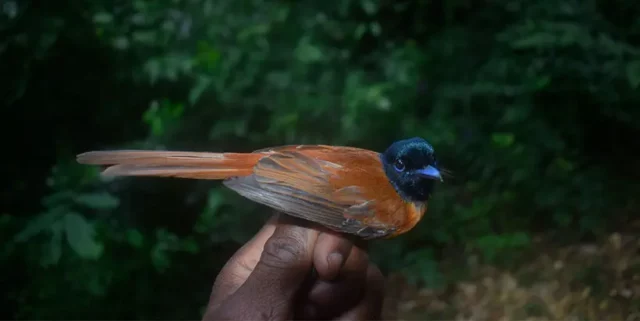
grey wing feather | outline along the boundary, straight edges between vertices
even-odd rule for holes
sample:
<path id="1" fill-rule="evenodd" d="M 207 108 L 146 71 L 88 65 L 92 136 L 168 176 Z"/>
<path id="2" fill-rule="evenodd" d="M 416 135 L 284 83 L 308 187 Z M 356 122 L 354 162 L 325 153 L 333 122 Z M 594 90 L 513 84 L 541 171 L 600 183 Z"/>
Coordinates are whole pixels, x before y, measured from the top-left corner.
<path id="1" fill-rule="evenodd" d="M 365 239 L 371 239 L 383 237 L 393 232 L 393 228 L 375 228 L 366 226 L 356 219 L 343 217 L 344 209 L 326 201 L 290 187 L 280 185 L 280 189 L 266 188 L 259 183 L 255 175 L 248 176 L 231 178 L 224 181 L 224 185 L 251 200 L 265 205 L 292 216 L 304 219 L 320 224 L 337 231 L 356 235 Z M 297 194 L 304 197 L 291 197 Z M 307 195 L 300 195 L 302 193 Z"/>
<path id="2" fill-rule="evenodd" d="M 278 190 L 263 187 L 257 180 L 255 174 L 250 176 L 240 177 L 229 179 L 223 182 L 226 186 L 247 198 L 291 215 L 307 219 L 310 218 L 296 213 L 298 212 L 305 213 L 309 216 L 319 218 L 320 223 L 326 224 L 336 228 L 340 227 L 345 219 L 341 215 L 337 215 L 340 210 L 332 207 L 328 204 L 319 205 L 325 202 L 317 198 L 312 202 L 299 197 L 290 197 L 301 192 L 287 186 L 283 186 Z"/>

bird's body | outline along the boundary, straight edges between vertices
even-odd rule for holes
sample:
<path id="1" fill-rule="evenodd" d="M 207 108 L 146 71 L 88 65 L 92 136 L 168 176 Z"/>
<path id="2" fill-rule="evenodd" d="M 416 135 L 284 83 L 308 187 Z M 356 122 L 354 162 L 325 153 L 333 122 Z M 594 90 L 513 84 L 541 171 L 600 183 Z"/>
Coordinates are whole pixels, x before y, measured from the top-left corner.
<path id="1" fill-rule="evenodd" d="M 415 138 L 395 143 L 383 154 L 360 148 L 322 145 L 291 145 L 258 150 L 252 153 L 221 153 L 154 151 L 96 151 L 78 155 L 78 162 L 86 164 L 109 165 L 102 174 L 116 176 L 155 176 L 223 180 L 225 185 L 248 199 L 263 204 L 287 214 L 315 222 L 340 232 L 354 234 L 366 239 L 397 236 L 411 230 L 424 215 L 435 179 L 441 179 L 435 165 L 435 158 L 432 147 L 422 139 Z"/>

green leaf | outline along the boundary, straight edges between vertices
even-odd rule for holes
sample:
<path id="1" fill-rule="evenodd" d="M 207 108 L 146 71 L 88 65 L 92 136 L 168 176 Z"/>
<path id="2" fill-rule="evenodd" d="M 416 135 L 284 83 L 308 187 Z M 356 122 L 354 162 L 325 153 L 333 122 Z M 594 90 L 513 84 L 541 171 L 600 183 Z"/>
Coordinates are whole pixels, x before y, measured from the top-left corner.
<path id="1" fill-rule="evenodd" d="M 295 54 L 296 58 L 302 62 L 307 63 L 311 63 L 320 61 L 323 57 L 323 54 L 320 48 L 312 44 L 311 44 L 309 40 L 305 38 L 300 42 L 295 50 Z"/>
<path id="2" fill-rule="evenodd" d="M 80 256 L 87 259 L 96 259 L 100 257 L 103 251 L 103 246 L 96 241 L 94 236 L 95 232 L 93 225 L 86 221 L 84 217 L 76 213 L 68 213 L 64 219 L 65 229 L 68 243 L 73 250 Z"/>
<path id="3" fill-rule="evenodd" d="M 136 31 L 132 33 L 132 40 L 143 44 L 150 45 L 155 44 L 153 43 L 157 41 L 157 33 L 153 31 Z"/>
<path id="4" fill-rule="evenodd" d="M 144 122 L 148 124 L 151 128 L 151 135 L 156 137 L 161 136 L 164 131 L 164 128 L 161 116 L 160 115 L 160 105 L 157 101 L 153 101 L 143 115 Z"/>
<path id="5" fill-rule="evenodd" d="M 554 164 L 560 169 L 564 171 L 569 172 L 573 171 L 575 169 L 575 165 L 573 163 L 566 159 L 562 157 L 559 157 L 554 160 Z"/>
<path id="6" fill-rule="evenodd" d="M 137 230 L 133 229 L 131 229 L 126 231 L 126 238 L 129 244 L 136 248 L 141 248 L 143 244 L 144 239 L 142 234 Z"/>
<path id="7" fill-rule="evenodd" d="M 42 203 L 46 208 L 52 208 L 60 206 L 65 206 L 74 196 L 73 191 L 65 191 L 55 192 L 42 198 Z M 54 180 L 49 180 L 52 185 L 56 183 Z"/>
<path id="8" fill-rule="evenodd" d="M 252 37 L 262 37 L 266 36 L 271 29 L 271 25 L 263 23 L 252 25 L 242 30 L 238 33 L 237 37 L 239 41 L 245 41 Z"/>
<path id="9" fill-rule="evenodd" d="M 100 13 L 96 13 L 93 18 L 94 23 L 99 24 L 105 24 L 110 23 L 113 21 L 113 17 L 110 13 L 106 12 L 98 12 Z"/>
<path id="10" fill-rule="evenodd" d="M 143 68 L 149 78 L 149 80 L 151 84 L 155 84 L 159 79 L 161 75 L 161 64 L 160 60 L 156 58 L 152 58 L 145 62 Z"/>
<path id="11" fill-rule="evenodd" d="M 159 137 L 160 135 L 161 137 L 164 132 L 164 126 L 161 118 L 154 118 L 151 123 L 151 130 L 152 136 Z"/>
<path id="12" fill-rule="evenodd" d="M 217 66 L 220 61 L 221 57 L 221 52 L 213 46 L 206 42 L 202 41 L 197 44 L 197 53 L 195 57 L 195 64 L 203 67 L 208 70 L 213 70 Z"/>
<path id="13" fill-rule="evenodd" d="M 17 242 L 23 242 L 27 241 L 36 235 L 46 230 L 51 230 L 52 227 L 56 220 L 60 219 L 60 216 L 58 212 L 50 211 L 39 215 L 32 219 L 22 231 L 15 236 L 14 241 Z"/>
<path id="14" fill-rule="evenodd" d="M 381 34 L 382 30 L 382 29 L 381 25 L 378 22 L 374 22 L 370 24 L 370 30 L 373 35 L 377 37 L 378 36 Z"/>
<path id="15" fill-rule="evenodd" d="M 361 39 L 366 32 L 367 30 L 367 26 L 364 24 L 359 24 L 356 28 L 354 32 L 354 38 L 358 40 Z"/>
<path id="16" fill-rule="evenodd" d="M 546 76 L 540 76 L 535 79 L 535 87 L 537 90 L 541 90 L 547 87 L 551 82 L 551 77 L 544 75 Z"/>
<path id="17" fill-rule="evenodd" d="M 105 192 L 99 193 L 79 194 L 74 197 L 75 201 L 80 204 L 94 209 L 107 210 L 117 208 L 119 205 L 119 199 Z"/>
<path id="18" fill-rule="evenodd" d="M 571 224 L 572 220 L 572 218 L 571 214 L 565 211 L 559 211 L 555 213 L 554 212 L 553 217 L 554 221 L 560 226 L 563 227 L 567 227 Z"/>
<path id="19" fill-rule="evenodd" d="M 513 134 L 511 133 L 493 133 L 492 136 L 492 141 L 496 146 L 504 148 L 507 147 L 511 146 L 514 142 L 515 139 Z"/>
<path id="20" fill-rule="evenodd" d="M 50 227 L 53 235 L 49 242 L 45 248 L 45 252 L 46 251 L 40 259 L 40 264 L 45 267 L 55 265 L 59 262 L 62 252 L 62 222 L 58 222 Z"/>
<path id="21" fill-rule="evenodd" d="M 129 39 L 123 36 L 119 36 L 112 40 L 112 46 L 120 50 L 125 50 L 129 48 L 130 44 L 130 43 Z"/>
<path id="22" fill-rule="evenodd" d="M 529 245 L 531 242 L 530 237 L 524 232 L 515 232 L 507 236 L 509 240 L 509 245 L 512 247 L 523 247 Z"/>
<path id="23" fill-rule="evenodd" d="M 212 81 L 210 77 L 201 76 L 198 79 L 195 86 L 189 91 L 188 98 L 189 103 L 192 105 L 196 103 L 200 97 L 206 90 L 212 82 Z"/>
<path id="24" fill-rule="evenodd" d="M 158 272 L 162 273 L 163 272 L 170 267 L 171 263 L 170 259 L 166 251 L 166 244 L 159 243 L 152 249 L 151 254 L 152 263 Z"/>
<path id="25" fill-rule="evenodd" d="M 378 10 L 378 5 L 376 2 L 378 1 L 370 0 L 361 0 L 361 6 L 367 15 L 375 15 Z"/>
<path id="26" fill-rule="evenodd" d="M 188 239 L 183 242 L 182 247 L 184 251 L 189 253 L 194 254 L 198 252 L 199 251 L 199 247 L 197 242 L 196 241 L 192 239 Z"/>
<path id="27" fill-rule="evenodd" d="M 627 78 L 630 85 L 632 89 L 637 89 L 640 85 L 640 61 L 633 61 L 629 63 L 628 62 L 626 69 Z"/>

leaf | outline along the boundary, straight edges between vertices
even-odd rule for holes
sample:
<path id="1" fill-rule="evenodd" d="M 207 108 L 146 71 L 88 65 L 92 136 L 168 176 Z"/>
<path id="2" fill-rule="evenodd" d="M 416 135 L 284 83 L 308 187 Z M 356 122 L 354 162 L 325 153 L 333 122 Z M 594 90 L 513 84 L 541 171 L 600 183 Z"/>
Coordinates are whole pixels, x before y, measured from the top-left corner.
<path id="1" fill-rule="evenodd" d="M 515 139 L 514 140 L 514 135 L 511 133 L 493 133 L 492 136 L 492 141 L 496 146 L 501 147 L 508 147 L 512 145 Z"/>
<path id="2" fill-rule="evenodd" d="M 219 210 L 224 204 L 225 199 L 223 193 L 218 189 L 214 189 L 209 191 L 207 203 L 203 212 L 199 217 L 194 228 L 199 233 L 209 233 L 211 229 L 212 229 L 223 223 L 217 216 L 219 214 Z"/>
<path id="3" fill-rule="evenodd" d="M 160 115 L 160 105 L 157 101 L 153 101 L 150 105 L 149 109 L 143 114 L 143 118 L 144 122 L 150 126 L 151 131 L 151 135 L 156 137 L 161 136 L 164 131 L 163 121 Z"/>
<path id="4" fill-rule="evenodd" d="M 131 229 L 126 231 L 126 236 L 128 243 L 132 245 L 133 247 L 138 248 L 142 247 L 144 239 L 143 236 L 139 231 L 134 229 Z"/>
<path id="5" fill-rule="evenodd" d="M 45 208 L 52 208 L 60 206 L 63 206 L 70 200 L 74 197 L 73 191 L 61 191 L 59 192 L 55 192 L 51 194 L 46 196 L 42 198 L 42 203 Z M 50 180 L 51 185 L 56 183 L 54 180 Z"/>
<path id="6" fill-rule="evenodd" d="M 271 28 L 271 25 L 265 23 L 261 23 L 261 24 L 250 25 L 250 26 L 242 30 L 238 33 L 237 37 L 239 41 L 245 41 L 252 37 L 263 37 L 267 35 Z"/>
<path id="7" fill-rule="evenodd" d="M 554 160 L 554 164 L 560 169 L 566 172 L 570 172 L 574 170 L 575 169 L 575 165 L 573 163 L 566 159 L 562 157 L 559 157 Z"/>
<path id="8" fill-rule="evenodd" d="M 361 0 L 361 6 L 367 15 L 375 15 L 378 10 L 378 4 L 373 0 Z"/>
<path id="9" fill-rule="evenodd" d="M 370 30 L 373 35 L 377 37 L 378 36 L 381 34 L 382 30 L 382 29 L 381 25 L 378 22 L 374 22 L 370 24 Z"/>
<path id="10" fill-rule="evenodd" d="M 152 263 L 158 272 L 162 273 L 171 266 L 171 261 L 166 251 L 167 250 L 166 245 L 162 243 L 158 243 L 151 251 L 151 255 Z"/>
<path id="11" fill-rule="evenodd" d="M 531 242 L 530 237 L 524 232 L 515 232 L 508 235 L 508 239 L 509 241 L 508 245 L 512 247 L 523 247 L 529 245 Z"/>
<path id="12" fill-rule="evenodd" d="M 567 227 L 571 224 L 572 220 L 572 218 L 571 214 L 566 211 L 559 211 L 555 213 L 554 212 L 553 217 L 554 220 L 559 226 L 563 227 Z"/>
<path id="13" fill-rule="evenodd" d="M 320 48 L 312 44 L 311 44 L 309 40 L 305 38 L 298 45 L 295 50 L 295 55 L 297 59 L 303 62 L 307 63 L 311 63 L 316 62 L 322 60 L 323 54 Z"/>
<path id="14" fill-rule="evenodd" d="M 7 15 L 9 19 L 13 19 L 17 17 L 19 13 L 19 8 L 17 2 L 18 1 L 4 1 L 2 10 L 3 15 Z"/>
<path id="15" fill-rule="evenodd" d="M 43 255 L 40 260 L 40 264 L 44 267 L 55 265 L 59 262 L 62 252 L 62 222 L 58 222 L 50 227 L 53 234 L 52 238 L 50 239 L 49 243 L 45 249 L 46 252 Z"/>
<path id="16" fill-rule="evenodd" d="M 93 225 L 86 221 L 84 217 L 76 213 L 68 213 L 64 219 L 65 228 L 68 242 L 71 248 L 80 256 L 86 259 L 96 259 L 100 257 L 104 247 L 96 241 L 94 237 L 95 231 Z"/>
<path id="17" fill-rule="evenodd" d="M 201 76 L 198 79 L 195 86 L 189 91 L 188 98 L 189 103 L 192 105 L 196 103 L 202 94 L 208 88 L 212 81 L 210 77 Z"/>
<path id="18" fill-rule="evenodd" d="M 546 76 L 540 76 L 535 79 L 535 87 L 537 90 L 541 90 L 547 87 L 551 82 L 551 77 L 544 75 Z"/>
<path id="19" fill-rule="evenodd" d="M 354 38 L 358 40 L 361 39 L 366 32 L 367 30 L 367 28 L 365 24 L 359 24 L 356 28 L 354 32 Z"/>
<path id="20" fill-rule="evenodd" d="M 113 196 L 106 192 L 99 193 L 79 194 L 74 197 L 74 198 L 77 203 L 81 204 L 94 209 L 107 210 L 117 208 L 119 205 L 119 199 Z"/>
<path id="21" fill-rule="evenodd" d="M 46 230 L 50 230 L 55 222 L 60 218 L 58 212 L 50 211 L 39 215 L 35 219 L 30 220 L 26 227 L 19 233 L 14 237 L 14 242 L 23 242 L 27 241 L 36 235 Z"/>
<path id="22" fill-rule="evenodd" d="M 632 89 L 637 89 L 640 85 L 640 61 L 633 61 L 629 63 L 628 62 L 626 69 L 627 78 L 630 85 Z"/>
<path id="23" fill-rule="evenodd" d="M 129 39 L 123 36 L 119 36 L 112 40 L 112 46 L 120 50 L 125 50 L 129 48 L 130 44 Z"/>
<path id="24" fill-rule="evenodd" d="M 195 57 L 195 64 L 203 67 L 208 70 L 213 70 L 217 66 L 220 61 L 221 57 L 220 51 L 213 46 L 206 42 L 202 41 L 197 44 L 197 53 Z"/>
<path id="25" fill-rule="evenodd" d="M 197 242 L 192 239 L 187 239 L 189 240 L 185 240 L 182 245 L 182 248 L 185 252 L 193 254 L 197 253 L 199 251 L 199 247 Z"/>
<path id="26" fill-rule="evenodd" d="M 132 40 L 140 43 L 150 45 L 155 44 L 153 43 L 157 41 L 157 33 L 153 31 L 136 31 L 132 33 Z"/>
<path id="27" fill-rule="evenodd" d="M 150 103 L 150 104 L 149 108 L 145 111 L 142 118 L 143 120 L 146 124 L 151 124 L 153 120 L 153 119 L 157 118 L 158 111 L 160 107 L 159 106 L 159 102 L 155 100 Z"/>
<path id="28" fill-rule="evenodd" d="M 96 13 L 93 18 L 94 23 L 99 24 L 105 24 L 109 23 L 113 21 L 113 17 L 110 13 L 106 12 L 98 12 L 100 13 Z"/>
<path id="29" fill-rule="evenodd" d="M 148 76 L 151 84 L 155 84 L 159 79 L 161 75 L 161 63 L 158 59 L 154 58 L 152 58 L 145 62 L 143 68 L 145 72 Z"/>

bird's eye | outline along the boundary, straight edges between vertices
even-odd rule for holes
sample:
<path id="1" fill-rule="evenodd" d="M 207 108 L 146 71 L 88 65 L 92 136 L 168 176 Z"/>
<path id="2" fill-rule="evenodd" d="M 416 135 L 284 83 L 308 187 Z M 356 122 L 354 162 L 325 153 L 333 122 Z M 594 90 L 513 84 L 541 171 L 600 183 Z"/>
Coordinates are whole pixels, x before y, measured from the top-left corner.
<path id="1" fill-rule="evenodd" d="M 395 169 L 399 172 L 401 172 L 405 170 L 405 166 L 404 162 L 400 159 L 398 159 L 394 164 Z"/>

